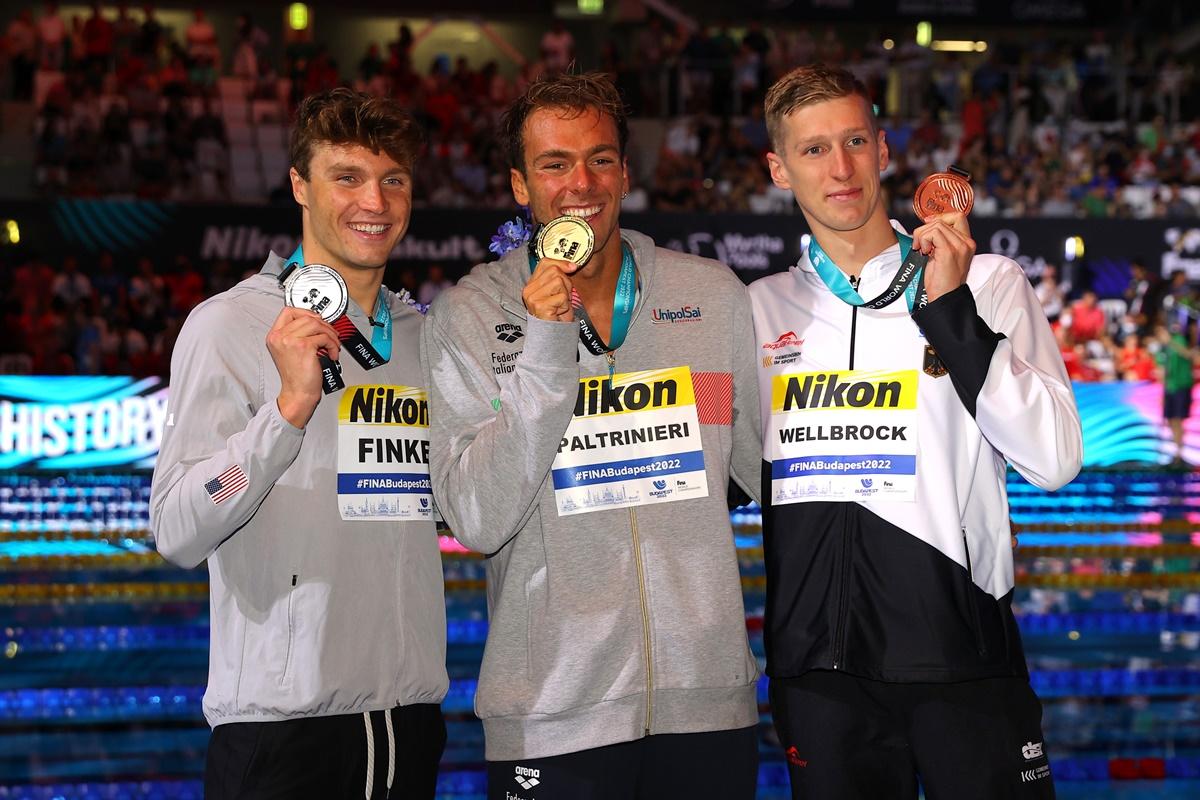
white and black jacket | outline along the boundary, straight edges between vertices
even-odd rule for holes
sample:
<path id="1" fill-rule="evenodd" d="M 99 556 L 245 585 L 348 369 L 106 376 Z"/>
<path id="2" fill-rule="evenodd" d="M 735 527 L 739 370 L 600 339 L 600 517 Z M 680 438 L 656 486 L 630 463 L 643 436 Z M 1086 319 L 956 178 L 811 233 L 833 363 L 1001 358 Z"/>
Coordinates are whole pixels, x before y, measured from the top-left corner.
<path id="1" fill-rule="evenodd" d="M 1076 476 L 1082 461 L 1081 427 L 1073 393 L 1054 337 L 1020 265 L 999 255 L 975 256 L 965 285 L 910 315 L 903 298 L 878 311 L 860 310 L 835 297 L 816 273 L 806 255 L 798 266 L 755 282 L 750 289 L 756 330 L 765 444 L 770 418 L 771 379 L 776 374 L 831 370 L 917 369 L 917 485 L 915 501 L 809 502 L 770 506 L 771 469 L 764 446 L 764 541 L 768 580 L 765 631 L 769 676 L 791 678 L 815 669 L 834 669 L 872 679 L 899 682 L 944 682 L 1027 673 L 1011 605 L 1014 577 L 1006 485 L 1006 461 L 1035 486 L 1054 491 Z M 858 292 L 867 299 L 885 292 L 900 266 L 900 249 L 897 244 L 866 263 Z M 923 372 L 926 342 L 936 349 L 949 374 L 937 378 Z"/>

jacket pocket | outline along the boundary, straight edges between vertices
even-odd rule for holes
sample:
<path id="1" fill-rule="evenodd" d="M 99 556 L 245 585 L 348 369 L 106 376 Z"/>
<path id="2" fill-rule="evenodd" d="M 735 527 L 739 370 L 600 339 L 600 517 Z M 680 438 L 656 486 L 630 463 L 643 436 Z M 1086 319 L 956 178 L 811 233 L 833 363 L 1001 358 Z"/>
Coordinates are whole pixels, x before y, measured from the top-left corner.
<path id="1" fill-rule="evenodd" d="M 296 614 L 298 574 L 291 574 L 288 597 L 287 618 L 287 643 L 283 668 L 280 679 L 280 687 L 285 688 L 290 687 L 292 683 L 293 669 L 295 660 L 296 638 Z"/>
<path id="2" fill-rule="evenodd" d="M 983 636 L 982 625 L 976 594 L 978 589 L 974 583 L 971 558 L 966 530 L 962 528 L 962 537 L 966 562 L 967 578 L 965 590 L 970 624 L 975 639 L 976 649 L 980 656 L 987 656 L 987 647 Z"/>

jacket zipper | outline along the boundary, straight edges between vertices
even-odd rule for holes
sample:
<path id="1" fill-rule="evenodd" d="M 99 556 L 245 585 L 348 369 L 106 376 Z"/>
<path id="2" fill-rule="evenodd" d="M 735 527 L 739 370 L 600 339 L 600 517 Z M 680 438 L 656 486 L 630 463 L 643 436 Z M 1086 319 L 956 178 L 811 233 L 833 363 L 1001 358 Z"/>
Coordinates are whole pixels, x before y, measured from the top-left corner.
<path id="1" fill-rule="evenodd" d="M 848 369 L 854 370 L 855 350 L 856 327 L 857 317 L 857 306 L 851 306 L 852 313 L 850 333 L 849 352 L 849 364 Z M 859 276 L 850 276 L 849 280 L 852 287 L 857 291 L 860 281 Z"/>
<path id="2" fill-rule="evenodd" d="M 294 615 L 295 592 L 298 581 L 298 574 L 292 574 L 288 598 L 288 642 L 283 671 L 280 681 L 281 686 L 287 686 L 291 672 L 295 646 L 294 635 L 295 628 Z"/>
<path id="3" fill-rule="evenodd" d="M 961 528 L 968 580 L 966 585 L 968 609 L 971 616 L 971 624 L 975 639 L 977 651 L 981 656 L 987 656 L 986 644 L 983 637 L 981 622 L 979 615 L 977 601 L 974 593 L 976 589 L 973 579 L 973 572 L 965 527 Z"/>
<path id="4" fill-rule="evenodd" d="M 843 509 L 842 541 L 840 551 L 840 583 L 838 597 L 838 607 L 834 640 L 833 669 L 838 670 L 843 666 L 842 661 L 844 649 L 844 642 L 848 612 L 847 602 L 849 574 L 849 554 L 851 534 L 848 510 Z"/>
<path id="5" fill-rule="evenodd" d="M 647 706 L 644 724 L 644 731 L 647 736 L 651 734 L 653 722 L 653 700 L 654 682 L 652 662 L 651 635 L 644 566 L 640 545 L 640 537 L 635 507 L 630 507 L 629 511 L 633 550 L 638 581 L 639 597 L 641 612 L 647 695 Z M 616 360 L 615 351 L 610 350 L 604 354 L 609 370 L 609 379 L 611 384 L 615 370 Z"/>
<path id="6" fill-rule="evenodd" d="M 844 650 L 845 618 L 848 614 L 847 602 L 849 571 L 850 527 L 849 514 L 843 509 L 843 526 L 840 553 L 841 578 L 834 640 L 833 665 L 834 670 L 840 669 Z M 851 321 L 848 366 L 850 370 L 854 370 L 857 306 L 851 306 Z M 859 276 L 850 276 L 849 280 L 853 288 L 857 291 L 860 281 Z"/>
<path id="7" fill-rule="evenodd" d="M 632 534 L 632 541 L 639 587 L 639 596 L 641 607 L 647 690 L 647 707 L 645 721 L 645 735 L 651 735 L 653 719 L 653 677 L 650 624 L 646 592 L 644 567 L 640 547 L 640 539 L 636 511 L 632 506 L 629 510 Z"/>

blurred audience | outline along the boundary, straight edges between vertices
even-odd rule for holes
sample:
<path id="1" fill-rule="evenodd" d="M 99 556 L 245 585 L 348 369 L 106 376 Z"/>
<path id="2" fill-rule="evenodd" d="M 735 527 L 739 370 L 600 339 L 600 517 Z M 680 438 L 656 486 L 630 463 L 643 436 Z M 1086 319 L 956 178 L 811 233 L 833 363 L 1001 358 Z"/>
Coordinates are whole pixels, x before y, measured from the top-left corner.
<path id="1" fill-rule="evenodd" d="M 412 108 L 429 130 L 430 152 L 415 180 L 416 203 L 454 207 L 510 206 L 504 161 L 493 135 L 496 118 L 517 89 L 544 70 L 601 68 L 612 75 L 635 116 L 659 121 L 636 129 L 634 166 L 652 210 L 793 213 L 793 205 L 771 185 L 763 160 L 768 145 L 760 109 L 764 89 L 787 69 L 817 60 L 843 64 L 855 71 L 877 97 L 891 155 L 885 186 L 892 213 L 907 215 L 912 192 L 923 176 L 955 163 L 972 173 L 977 192 L 975 214 L 985 216 L 1193 217 L 1200 213 L 1200 124 L 1200 87 L 1190 55 L 1150 36 L 1099 30 L 1071 39 L 1046 37 L 1032 50 L 998 32 L 986 53 L 936 53 L 911 41 L 853 40 L 833 25 L 821 29 L 685 24 L 648 12 L 644 22 L 624 24 L 600 44 L 596 64 L 578 63 L 574 34 L 560 19 L 552 22 L 515 76 L 508 78 L 497 63 L 473 64 L 465 57 L 438 56 L 426 65 L 413 64 L 414 33 L 402 22 L 394 42 L 365 42 L 362 58 L 345 72 L 322 43 L 290 38 L 276 62 L 268 34 L 243 12 L 230 41 L 222 41 L 201 7 L 181 32 L 165 28 L 149 4 L 136 14 L 94 3 L 86 21 L 76 17 L 68 27 L 54 3 L 44 3 L 40 17 L 25 9 L 9 24 L 4 40 L 12 97 L 31 99 L 37 66 L 46 71 L 33 142 L 36 186 L 45 193 L 87 195 L 134 192 L 151 197 L 263 200 L 283 183 L 272 153 L 245 133 L 232 142 L 214 130 L 258 124 L 262 114 L 282 122 L 302 94 L 345 83 L 369 92 L 393 95 Z M 261 178 L 241 181 L 244 164 L 262 162 Z M 268 103 L 249 120 L 246 102 Z M 221 89 L 221 75 L 236 82 Z"/>

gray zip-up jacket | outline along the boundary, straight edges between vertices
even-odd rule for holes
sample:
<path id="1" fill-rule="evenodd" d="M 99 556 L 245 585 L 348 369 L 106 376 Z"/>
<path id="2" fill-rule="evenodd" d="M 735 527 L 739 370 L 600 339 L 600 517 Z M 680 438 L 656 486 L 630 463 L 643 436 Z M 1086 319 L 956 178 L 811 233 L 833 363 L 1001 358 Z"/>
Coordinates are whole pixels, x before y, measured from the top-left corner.
<path id="1" fill-rule="evenodd" d="M 281 381 L 265 344 L 266 334 L 284 305 L 277 277 L 285 262 L 272 253 L 261 272 L 196 307 L 184 325 L 173 352 L 168 421 L 152 484 L 151 522 L 158 549 L 170 561 L 190 568 L 208 559 L 211 615 L 210 670 L 203 710 L 210 725 L 372 711 L 411 703 L 440 703 L 448 688 L 445 660 L 446 628 L 440 556 L 433 522 L 342 521 L 337 502 L 338 404 L 343 392 L 323 397 L 307 427 L 298 430 L 281 417 L 276 401 Z M 387 292 L 394 329 L 391 361 L 367 372 L 344 350 L 340 361 L 347 390 L 362 384 L 424 386 L 417 355 L 422 315 L 394 294 Z M 236 466 L 244 473 L 247 486 L 215 504 L 211 481 Z M 347 314 L 369 339 L 366 314 L 351 300 Z M 231 492 L 239 483 L 235 469 L 224 482 Z"/>
<path id="2" fill-rule="evenodd" d="M 431 405 L 431 476 L 439 507 L 461 543 L 486 554 L 490 626 L 475 704 L 485 728 L 487 760 L 508 760 L 552 756 L 636 739 L 648 734 L 729 730 L 757 724 L 756 662 L 748 647 L 738 565 L 726 500 L 729 477 L 757 498 L 761 446 L 753 332 L 746 288 L 730 270 L 716 262 L 658 248 L 642 233 L 620 232 L 635 256 L 640 286 L 628 336 L 615 355 L 615 372 L 690 367 L 695 388 L 708 497 L 560 516 L 549 474 L 574 411 L 582 377 L 608 375 L 608 360 L 581 347 L 577 323 L 547 322 L 527 315 L 520 295 L 530 273 L 525 249 L 514 250 L 497 263 L 481 265 L 436 300 L 421 334 Z"/>

